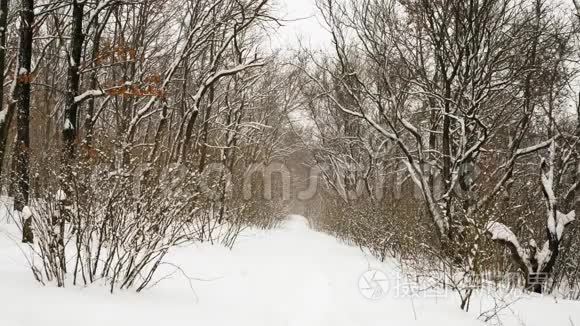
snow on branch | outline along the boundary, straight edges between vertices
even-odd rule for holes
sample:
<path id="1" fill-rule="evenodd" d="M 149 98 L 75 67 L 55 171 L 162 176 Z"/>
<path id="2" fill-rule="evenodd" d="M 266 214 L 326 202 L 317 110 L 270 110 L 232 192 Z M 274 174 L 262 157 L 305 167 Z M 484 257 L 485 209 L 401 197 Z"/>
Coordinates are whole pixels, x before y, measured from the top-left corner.
<path id="1" fill-rule="evenodd" d="M 572 211 L 566 214 L 563 213 L 559 211 L 556 212 L 556 224 L 553 228 L 553 234 L 555 234 L 558 240 L 561 240 L 565 227 L 572 222 L 575 221 L 575 212 L 573 209 Z"/>
<path id="2" fill-rule="evenodd" d="M 530 267 L 530 261 L 528 251 L 523 248 L 516 236 L 509 227 L 502 223 L 494 221 L 489 221 L 485 226 L 485 231 L 490 234 L 492 240 L 501 242 L 507 246 L 512 253 L 512 255 L 518 262 L 522 267 L 526 267 L 529 271 Z"/>
<path id="3" fill-rule="evenodd" d="M 106 94 L 106 92 L 102 90 L 89 90 L 79 95 L 74 98 L 75 103 L 79 103 L 82 102 L 87 99 L 91 98 L 98 97 L 102 96 Z"/>
<path id="4" fill-rule="evenodd" d="M 573 211 L 565 214 L 557 210 L 557 201 L 554 189 L 554 164 L 556 147 L 555 145 L 555 141 L 552 140 L 549 148 L 549 159 L 543 159 L 541 165 L 541 180 L 543 192 L 546 200 L 547 210 L 547 227 L 552 239 L 550 240 L 558 243 L 561 241 L 564 230 L 565 227 L 575 219 L 575 212 Z"/>
<path id="5" fill-rule="evenodd" d="M 503 224 L 499 222 L 492 221 L 487 223 L 486 229 L 491 235 L 493 240 L 499 240 L 511 242 L 519 246 L 519 243 L 515 235 L 510 228 Z"/>
<path id="6" fill-rule="evenodd" d="M 193 97 L 194 101 L 199 104 L 199 102 L 209 87 L 213 84 L 218 81 L 222 78 L 229 76 L 234 75 L 248 69 L 259 67 L 263 66 L 265 63 L 261 61 L 249 63 L 243 63 L 231 68 L 227 69 L 222 69 L 208 77 Z"/>
<path id="7" fill-rule="evenodd" d="M 521 267 L 527 274 L 548 273 L 552 270 L 556 260 L 560 243 L 566 226 L 575 220 L 575 210 L 568 213 L 563 213 L 557 209 L 558 203 L 554 189 L 554 167 L 556 148 L 556 143 L 554 138 L 547 141 L 525 149 L 518 151 L 520 155 L 524 155 L 546 147 L 550 148 L 548 157 L 542 160 L 540 170 L 540 177 L 542 189 L 546 204 L 546 226 L 548 233 L 548 237 L 539 252 L 535 241 L 531 239 L 529 250 L 522 247 L 514 233 L 506 226 L 498 222 L 488 222 L 486 226 L 486 232 L 492 235 L 492 239 L 503 243 L 510 249 L 515 260 L 519 263 Z"/>
<path id="8" fill-rule="evenodd" d="M 521 245 L 519 241 L 516 236 L 509 227 L 499 222 L 495 221 L 491 221 L 486 224 L 485 230 L 491 235 L 491 239 L 497 241 L 503 242 L 512 248 L 511 249 L 517 253 L 517 256 L 524 261 L 527 261 L 528 255 L 525 249 Z"/>
<path id="9" fill-rule="evenodd" d="M 547 140 L 531 146 L 524 148 L 518 149 L 515 154 L 517 156 L 521 156 L 533 153 L 542 149 L 546 148 L 551 145 L 554 141 L 554 138 L 552 138 Z"/>

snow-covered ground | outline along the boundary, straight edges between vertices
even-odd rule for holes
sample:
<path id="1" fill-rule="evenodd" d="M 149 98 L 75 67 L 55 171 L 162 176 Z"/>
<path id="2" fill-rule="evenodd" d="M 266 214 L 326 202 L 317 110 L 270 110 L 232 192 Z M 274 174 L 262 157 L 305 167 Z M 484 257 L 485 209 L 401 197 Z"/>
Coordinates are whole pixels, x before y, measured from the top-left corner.
<path id="1" fill-rule="evenodd" d="M 382 263 L 363 253 L 360 249 L 342 244 L 331 236 L 311 230 L 303 217 L 291 216 L 279 229 L 268 231 L 246 231 L 232 251 L 222 247 L 203 244 L 176 249 L 168 258 L 158 278 L 165 278 L 156 286 L 139 294 L 132 292 L 116 292 L 113 296 L 104 288 L 99 286 L 68 288 L 42 287 L 33 280 L 19 246 L 9 235 L 18 232 L 13 225 L 0 223 L 0 326 L 133 325 L 247 325 L 257 326 L 294 325 L 298 326 L 407 325 L 485 325 L 476 319 L 486 308 L 477 297 L 473 302 L 471 311 L 466 313 L 459 310 L 458 301 L 452 293 L 438 296 L 419 295 L 412 298 L 401 290 L 404 283 L 397 277 L 396 262 Z M 501 312 L 504 325 L 511 326 L 580 325 L 580 303 L 558 301 L 552 298 L 525 297 Z M 369 270 L 383 272 L 388 278 L 386 294 L 372 300 L 365 297 L 368 293 L 359 278 Z"/>

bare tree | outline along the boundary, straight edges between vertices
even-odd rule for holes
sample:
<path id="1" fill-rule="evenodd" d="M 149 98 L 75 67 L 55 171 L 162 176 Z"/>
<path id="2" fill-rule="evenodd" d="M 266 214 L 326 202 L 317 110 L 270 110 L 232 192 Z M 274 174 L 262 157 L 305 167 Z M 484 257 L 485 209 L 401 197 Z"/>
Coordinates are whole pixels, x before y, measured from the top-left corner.
<path id="1" fill-rule="evenodd" d="M 9 105 L 5 108 L 4 105 L 4 95 L 5 91 L 4 82 L 4 72 L 6 67 L 7 45 L 7 36 L 8 18 L 9 0 L 2 0 L 0 3 L 0 71 L 2 74 L 2 84 L 0 84 L 0 106 L 2 110 L 0 112 L 0 136 L 0 160 L 3 162 L 5 155 L 9 128 L 13 113 L 13 106 Z M 0 162 L 0 175 L 2 170 L 3 164 Z"/>
<path id="2" fill-rule="evenodd" d="M 566 93 L 538 86 L 547 75 L 556 78 L 559 86 L 571 78 L 561 64 L 569 54 L 570 28 L 551 14 L 550 7 L 540 1 L 529 7 L 521 6 L 518 1 L 505 0 L 467 1 L 399 1 L 381 2 L 353 0 L 345 3 L 331 0 L 317 2 L 331 34 L 334 48 L 333 53 L 322 60 L 314 53 L 310 57 L 315 67 L 304 69 L 317 92 L 313 95 L 326 100 L 326 104 L 338 110 L 337 118 L 344 114 L 368 126 L 387 143 L 397 150 L 392 154 L 404 164 L 436 229 L 442 251 L 459 266 L 471 273 L 478 270 L 481 256 L 478 249 L 490 216 L 497 213 L 495 207 L 498 197 L 505 193 L 522 169 L 518 162 L 530 162 L 534 154 L 549 152 L 561 132 L 534 130 L 536 112 L 555 103 L 554 98 L 564 98 Z M 561 238 L 550 233 L 551 255 L 558 256 L 557 245 Z M 369 161 L 347 152 L 345 147 L 338 152 L 360 162 Z M 357 136 L 360 142 L 371 148 L 370 137 Z M 526 276 L 535 275 L 535 270 L 522 269 Z M 343 134 L 345 138 L 354 138 L 347 130 Z M 551 58 L 540 53 L 558 53 Z M 554 198 L 546 197 L 549 208 Z M 545 114 L 551 122 L 556 115 Z M 545 162 L 543 170 L 553 165 Z M 543 189 L 553 189 L 544 182 Z M 564 227 L 569 217 L 559 224 Z"/>
<path id="3" fill-rule="evenodd" d="M 30 191 L 29 176 L 30 141 L 29 134 L 31 90 L 31 70 L 32 50 L 34 19 L 34 1 L 30 0 L 22 0 L 20 11 L 20 35 L 17 71 L 15 73 L 16 85 L 14 91 L 14 100 L 16 101 L 17 127 L 17 133 L 14 158 L 15 165 L 16 190 L 15 195 L 15 209 L 22 212 L 22 209 L 28 204 Z M 23 242 L 33 242 L 33 237 L 31 226 L 31 220 L 29 216 L 23 223 Z"/>

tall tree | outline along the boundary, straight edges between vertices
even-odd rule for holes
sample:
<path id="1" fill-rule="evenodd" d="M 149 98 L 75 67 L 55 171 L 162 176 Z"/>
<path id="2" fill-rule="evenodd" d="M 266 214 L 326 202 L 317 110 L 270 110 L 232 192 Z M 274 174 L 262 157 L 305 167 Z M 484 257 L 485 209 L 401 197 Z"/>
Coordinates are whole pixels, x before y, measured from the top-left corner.
<path id="1" fill-rule="evenodd" d="M 79 70 L 83 47 L 84 38 L 83 27 L 83 18 L 85 1 L 74 0 L 72 4 L 72 20 L 67 77 L 67 87 L 65 97 L 65 106 L 63 132 L 64 154 L 64 166 L 70 165 L 75 156 L 78 124 L 78 104 L 75 99 L 79 92 L 79 85 L 80 79 Z"/>
<path id="2" fill-rule="evenodd" d="M 16 84 L 14 94 L 16 103 L 17 121 L 17 134 L 14 152 L 16 187 L 14 208 L 22 213 L 24 207 L 28 204 L 30 187 L 29 180 L 29 175 L 30 139 L 29 134 L 31 91 L 31 67 L 33 35 L 34 15 L 34 0 L 22 0 L 20 11 L 20 31 L 19 42 L 18 65 L 15 75 Z M 23 236 L 22 241 L 26 243 L 32 243 L 34 239 L 31 226 L 31 217 L 27 216 L 26 220 L 23 223 Z"/>
<path id="3" fill-rule="evenodd" d="M 0 84 L 0 106 L 2 109 L 0 112 L 0 174 L 1 176 L 6 149 L 8 134 L 14 110 L 14 106 L 11 102 L 5 107 L 3 106 L 4 100 L 4 80 L 3 78 Z M 0 0 L 0 73 L 4 79 L 5 73 L 4 72 L 6 64 L 6 52 L 7 54 L 6 40 L 8 16 L 8 10 L 9 0 Z"/>
<path id="4" fill-rule="evenodd" d="M 449 258 L 453 265 L 476 272 L 478 268 L 476 244 L 482 233 L 481 221 L 498 214 L 494 207 L 497 198 L 513 178 L 520 161 L 530 162 L 531 154 L 548 152 L 552 159 L 542 165 L 542 184 L 548 206 L 549 221 L 564 228 L 572 219 L 571 213 L 566 214 L 554 207 L 556 181 L 553 176 L 556 135 L 533 129 L 540 104 L 550 105 L 542 80 L 555 75 L 558 83 L 566 82 L 568 75 L 556 57 L 567 57 L 566 29 L 562 22 L 549 15 L 543 1 L 536 1 L 535 6 L 523 7 L 510 0 L 389 1 L 352 0 L 348 1 L 320 0 L 318 4 L 332 37 L 333 53 L 323 61 L 317 55 L 310 55 L 317 68 L 304 69 L 315 85 L 317 98 L 326 99 L 332 107 L 370 127 L 386 141 L 396 146 L 402 162 L 416 186 L 427 213 L 436 227 L 443 256 Z M 563 234 L 550 231 L 544 257 L 528 257 L 540 261 L 539 268 L 521 265 L 527 277 L 550 272 L 558 253 L 557 247 Z M 508 228 L 497 222 L 487 224 L 495 240 L 504 240 L 497 230 L 508 234 Z M 335 91 L 339 87 L 352 101 L 344 101 Z M 474 174 L 475 165 L 488 170 L 478 176 Z M 433 171 L 439 172 L 440 182 L 434 183 Z M 560 55 L 548 57 L 540 54 L 548 52 Z M 506 137 L 503 130 L 508 130 L 510 136 Z"/>

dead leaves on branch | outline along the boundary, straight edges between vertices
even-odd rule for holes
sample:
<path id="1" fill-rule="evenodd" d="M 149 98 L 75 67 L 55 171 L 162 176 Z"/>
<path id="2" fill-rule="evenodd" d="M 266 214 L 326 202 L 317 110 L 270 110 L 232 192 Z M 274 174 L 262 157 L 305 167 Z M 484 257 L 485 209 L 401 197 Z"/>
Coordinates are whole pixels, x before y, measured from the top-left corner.
<path id="1" fill-rule="evenodd" d="M 105 91 L 107 95 L 112 96 L 121 96 L 144 97 L 156 97 L 161 99 L 165 98 L 166 92 L 159 86 L 161 77 L 157 75 L 153 75 L 144 79 L 145 83 L 146 84 L 140 85 L 122 80 L 116 83 L 107 85 Z"/>

